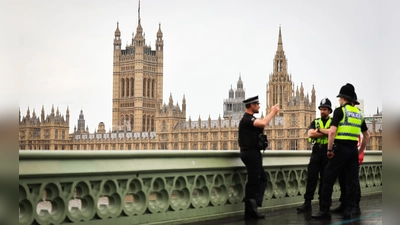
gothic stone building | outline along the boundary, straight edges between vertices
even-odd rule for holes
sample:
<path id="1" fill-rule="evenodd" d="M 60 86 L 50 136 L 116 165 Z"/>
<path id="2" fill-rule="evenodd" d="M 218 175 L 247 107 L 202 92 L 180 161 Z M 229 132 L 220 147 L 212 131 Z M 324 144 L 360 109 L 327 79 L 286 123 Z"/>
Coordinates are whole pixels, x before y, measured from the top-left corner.
<path id="1" fill-rule="evenodd" d="M 19 137 L 20 149 L 77 150 L 144 150 L 148 149 L 167 150 L 217 150 L 238 149 L 237 135 L 240 118 L 244 111 L 244 106 L 241 102 L 245 97 L 241 75 L 237 84 L 237 88 L 234 95 L 233 89 L 229 90 L 229 98 L 224 101 L 224 111 L 223 118 L 211 119 L 210 116 L 207 120 L 186 118 L 186 100 L 184 95 L 180 104 L 174 102 L 171 93 L 167 104 L 163 103 L 163 35 L 160 24 L 156 37 L 155 51 L 146 43 L 139 17 L 138 26 L 130 44 L 125 49 L 121 48 L 121 34 L 118 24 L 114 36 L 112 120 L 112 128 L 107 133 L 104 123 L 100 122 L 97 129 L 92 133 L 85 127 L 83 111 L 81 111 L 78 122 L 78 129 L 74 128 L 74 133 L 68 135 L 69 125 L 69 112 L 67 108 L 66 120 L 58 111 L 54 114 L 54 106 L 51 110 L 51 114 L 46 117 L 42 108 L 41 118 L 37 118 L 34 111 L 31 118 L 29 108 L 26 116 L 19 119 Z M 269 149 L 274 150 L 290 149 L 295 150 L 310 149 L 306 135 L 307 127 L 316 116 L 316 100 L 314 86 L 310 95 L 304 93 L 303 85 L 295 91 L 291 76 L 287 72 L 287 61 L 283 48 L 281 30 L 279 28 L 278 45 L 273 64 L 273 70 L 268 79 L 266 94 L 266 113 L 277 102 L 280 106 L 280 112 L 264 130 L 270 141 Z M 378 145 L 379 141 L 374 141 L 370 149 L 380 149 Z"/>

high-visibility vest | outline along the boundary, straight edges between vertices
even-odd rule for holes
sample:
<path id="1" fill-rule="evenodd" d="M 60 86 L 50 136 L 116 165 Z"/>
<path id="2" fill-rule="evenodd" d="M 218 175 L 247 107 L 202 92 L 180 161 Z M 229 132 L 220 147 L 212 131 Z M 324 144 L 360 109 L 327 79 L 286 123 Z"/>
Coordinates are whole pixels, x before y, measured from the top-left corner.
<path id="1" fill-rule="evenodd" d="M 338 126 L 335 137 L 336 140 L 347 140 L 358 141 L 358 137 L 361 131 L 361 127 L 363 119 L 363 116 L 360 110 L 356 107 L 350 105 L 346 105 L 341 108 L 343 109 L 342 110 L 344 115 Z"/>
<path id="2" fill-rule="evenodd" d="M 315 128 L 317 129 L 319 128 L 326 129 L 330 128 L 331 120 L 330 116 L 329 118 L 325 124 L 325 126 L 324 127 L 322 119 L 319 118 L 315 119 Z M 320 144 L 327 144 L 328 142 L 328 136 L 322 136 L 324 137 L 316 138 L 309 138 L 308 141 Z"/>

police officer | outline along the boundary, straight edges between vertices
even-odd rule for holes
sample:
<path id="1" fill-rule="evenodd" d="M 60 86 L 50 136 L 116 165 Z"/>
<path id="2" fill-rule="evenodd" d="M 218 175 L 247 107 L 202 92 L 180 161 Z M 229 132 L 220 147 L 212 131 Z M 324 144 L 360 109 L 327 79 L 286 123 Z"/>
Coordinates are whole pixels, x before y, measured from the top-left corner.
<path id="1" fill-rule="evenodd" d="M 245 188 L 245 211 L 244 220 L 251 220 L 265 218 L 265 214 L 258 213 L 257 208 L 261 206 L 262 204 L 264 194 L 267 183 L 267 177 L 262 164 L 262 155 L 260 151 L 262 148 L 258 146 L 260 134 L 263 134 L 263 129 L 271 120 L 275 116 L 279 110 L 278 103 L 271 108 L 271 112 L 265 117 L 261 119 L 255 118 L 254 114 L 259 112 L 259 104 L 258 95 L 247 99 L 243 101 L 247 110 L 240 121 L 239 126 L 238 139 L 240 150 L 240 156 L 242 161 L 245 165 L 247 170 L 247 182 Z"/>
<path id="2" fill-rule="evenodd" d="M 335 109 L 330 128 L 328 139 L 327 156 L 330 159 L 324 171 L 323 184 L 321 191 L 320 202 L 320 211 L 316 214 L 312 215 L 312 218 L 319 219 L 330 219 L 331 215 L 330 208 L 332 200 L 332 196 L 333 186 L 340 172 L 344 169 L 346 172 L 346 192 L 346 208 L 344 212 L 344 219 L 350 219 L 354 214 L 354 210 L 356 206 L 357 183 L 359 182 L 358 165 L 358 151 L 357 147 L 358 137 L 361 131 L 367 138 L 363 139 L 361 146 L 362 150 L 366 146 L 368 138 L 367 128 L 362 114 L 358 108 L 351 105 L 354 100 L 355 92 L 354 86 L 349 83 L 341 87 L 338 97 L 341 107 Z"/>
<path id="3" fill-rule="evenodd" d="M 340 187 L 341 193 L 339 200 L 341 204 L 337 207 L 331 210 L 332 213 L 342 213 L 344 212 L 346 207 L 345 203 L 346 193 L 347 195 L 346 188 L 346 172 L 347 171 L 343 170 L 339 173 L 338 179 Z M 360 215 L 361 213 L 360 207 L 359 205 L 361 198 L 361 191 L 360 184 L 358 181 L 358 185 L 356 199 L 356 206 L 353 212 L 353 215 Z M 354 101 L 352 102 L 352 106 L 359 105 L 360 103 L 358 102 L 356 92 L 354 96 Z M 360 159 L 360 154 L 366 150 L 360 148 L 359 151 L 359 165 L 363 164 L 362 163 L 362 159 Z M 369 138 L 369 131 L 368 133 L 368 140 Z"/>
<path id="4" fill-rule="evenodd" d="M 327 153 L 327 148 L 329 129 L 331 122 L 330 113 L 332 113 L 331 102 L 328 98 L 322 99 L 318 108 L 320 112 L 321 117 L 314 120 L 310 124 L 308 132 L 309 140 L 313 144 L 312 151 L 309 164 L 308 165 L 307 176 L 307 180 L 306 191 L 304 195 L 305 200 L 303 205 L 297 208 L 297 211 L 301 212 L 312 211 L 311 202 L 314 197 L 315 192 L 318 180 L 318 176 L 320 176 L 320 182 L 322 179 L 324 170 L 328 162 Z M 322 185 L 320 183 L 318 193 L 320 195 Z"/>

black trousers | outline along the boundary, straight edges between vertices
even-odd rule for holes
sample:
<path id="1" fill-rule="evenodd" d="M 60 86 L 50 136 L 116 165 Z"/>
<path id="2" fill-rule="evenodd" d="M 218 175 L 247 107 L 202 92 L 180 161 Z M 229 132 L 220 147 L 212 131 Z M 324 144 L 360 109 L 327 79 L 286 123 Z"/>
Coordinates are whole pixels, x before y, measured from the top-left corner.
<path id="1" fill-rule="evenodd" d="M 258 150 L 240 150 L 240 157 L 242 161 L 245 165 L 247 170 L 247 182 L 245 188 L 245 205 L 248 205 L 249 199 L 255 199 L 258 206 L 261 206 L 267 183 L 267 177 L 262 165 L 262 153 Z"/>
<path id="2" fill-rule="evenodd" d="M 347 193 L 346 186 L 346 172 L 347 171 L 343 170 L 339 173 L 338 179 L 340 187 L 341 192 L 339 200 L 342 204 L 346 205 L 346 197 Z M 359 181 L 357 184 L 358 184 L 357 192 L 356 197 L 356 206 L 359 207 L 359 205 L 361 198 L 361 189 Z"/>
<path id="3" fill-rule="evenodd" d="M 334 157 L 330 159 L 324 171 L 323 184 L 321 191 L 320 202 L 321 207 L 325 207 L 330 208 L 332 201 L 332 193 L 334 184 L 340 172 L 343 171 L 346 173 L 346 200 L 345 205 L 351 207 L 356 207 L 356 196 L 359 185 L 358 157 L 358 151 L 356 146 L 349 146 L 340 144 L 335 149 L 335 153 Z"/>
<path id="4" fill-rule="evenodd" d="M 318 183 L 318 179 L 320 179 L 320 183 L 318 191 L 318 195 L 320 196 L 321 195 L 322 183 L 325 168 L 328 163 L 327 150 L 327 145 L 323 145 L 315 144 L 312 149 L 312 151 L 309 164 L 308 165 L 307 176 L 307 180 L 306 191 L 304 195 L 304 199 L 307 201 L 311 201 L 314 197 L 314 194 Z"/>

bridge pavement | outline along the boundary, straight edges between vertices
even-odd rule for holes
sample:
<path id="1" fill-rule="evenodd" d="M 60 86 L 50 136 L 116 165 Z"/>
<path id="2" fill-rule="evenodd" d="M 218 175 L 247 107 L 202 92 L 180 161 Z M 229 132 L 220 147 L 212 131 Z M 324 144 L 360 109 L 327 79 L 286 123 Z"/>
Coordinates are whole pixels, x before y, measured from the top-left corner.
<path id="1" fill-rule="evenodd" d="M 302 213 L 298 213 L 295 207 L 288 208 L 271 211 L 260 211 L 266 214 L 266 218 L 254 221 L 244 221 L 242 216 L 238 216 L 208 221 L 194 223 L 190 223 L 190 225 L 266 225 L 330 225 L 378 225 L 382 225 L 382 195 L 372 195 L 361 198 L 360 206 L 362 213 L 359 217 L 348 220 L 343 220 L 341 214 L 332 214 L 331 220 L 316 220 L 311 218 L 311 213 L 318 213 L 318 203 L 313 203 L 313 212 Z M 337 207 L 339 203 L 336 199 L 333 203 L 331 208 Z"/>

